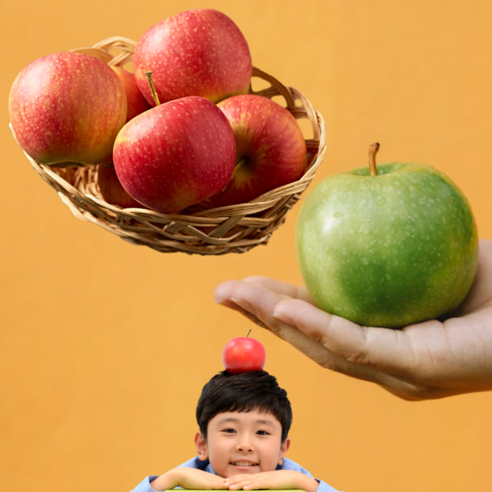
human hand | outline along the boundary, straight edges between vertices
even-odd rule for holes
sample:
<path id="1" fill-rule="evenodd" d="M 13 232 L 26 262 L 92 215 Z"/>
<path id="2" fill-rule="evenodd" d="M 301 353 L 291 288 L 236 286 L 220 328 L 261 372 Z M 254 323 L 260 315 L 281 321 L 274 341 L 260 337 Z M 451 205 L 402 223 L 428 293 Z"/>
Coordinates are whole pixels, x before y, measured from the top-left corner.
<path id="1" fill-rule="evenodd" d="M 224 479 L 216 475 L 199 470 L 185 467 L 177 467 L 160 476 L 151 482 L 152 489 L 156 491 L 162 491 L 172 489 L 179 486 L 184 489 L 197 490 L 202 490 L 225 489 Z"/>
<path id="2" fill-rule="evenodd" d="M 269 472 L 263 472 L 255 474 L 244 474 L 230 477 L 225 480 L 225 486 L 231 490 L 252 490 L 267 489 L 271 490 L 290 489 L 301 489 L 307 492 L 316 492 L 319 484 L 316 480 L 296 471 L 280 470 Z"/>
<path id="3" fill-rule="evenodd" d="M 215 291 L 215 298 L 218 303 L 238 311 L 256 323 L 288 342 L 323 367 L 360 379 L 373 382 L 405 400 L 424 400 L 492 389 L 492 241 L 481 240 L 479 246 L 479 261 L 476 279 L 468 296 L 456 315 L 443 321 L 432 320 L 408 326 L 399 330 L 361 326 L 340 317 L 331 315 L 316 308 L 305 288 L 263 277 L 252 277 L 239 281 L 229 281 L 218 286 Z"/>

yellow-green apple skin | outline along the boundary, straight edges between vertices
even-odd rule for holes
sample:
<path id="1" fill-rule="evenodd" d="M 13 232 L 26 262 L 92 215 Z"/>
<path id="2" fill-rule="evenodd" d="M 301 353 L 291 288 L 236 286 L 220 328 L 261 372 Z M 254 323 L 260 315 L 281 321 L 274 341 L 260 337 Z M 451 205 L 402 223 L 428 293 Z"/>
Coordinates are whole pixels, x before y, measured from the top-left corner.
<path id="1" fill-rule="evenodd" d="M 310 193 L 301 209 L 297 226 L 297 253 L 304 281 L 317 306 L 325 311 L 351 320 L 361 325 L 397 328 L 427 320 L 451 315 L 464 300 L 473 282 L 477 267 L 478 243 L 476 224 L 467 199 L 452 181 L 442 173 L 430 167 L 407 163 L 391 163 L 377 166 L 378 176 L 371 176 L 368 167 L 334 175 L 324 180 Z"/>
<path id="2" fill-rule="evenodd" d="M 306 144 L 300 128 L 295 119 L 288 110 L 266 97 L 248 94 L 235 96 L 222 101 L 217 105 L 226 116 L 233 130 L 236 144 L 236 164 L 233 175 L 227 187 L 209 200 L 211 206 L 218 207 L 247 202 L 271 190 L 300 179 L 305 174 L 307 163 L 307 153 Z"/>
<path id="3" fill-rule="evenodd" d="M 215 194 L 226 186 L 233 172 L 236 152 L 233 132 L 226 117 L 216 105 L 203 97 L 185 97 L 162 104 L 137 116 L 126 124 L 117 136 L 114 147 L 113 160 L 118 178 L 126 192 L 133 198 L 147 207 L 162 213 L 176 213 Z"/>
<path id="4" fill-rule="evenodd" d="M 248 92 L 252 73 L 252 59 L 246 39 L 234 22 L 226 15 L 215 10 L 203 8 L 185 11 L 163 20 L 148 29 L 142 36 L 136 45 L 133 62 L 136 81 L 140 90 L 151 105 L 156 106 L 145 75 L 145 71 L 152 71 L 152 78 L 160 103 L 188 96 L 198 96 L 206 98 L 215 103 L 227 97 Z"/>
<path id="5" fill-rule="evenodd" d="M 50 165 L 67 162 L 83 164 L 99 164 L 111 155 L 115 138 L 125 122 L 127 111 L 127 101 L 122 83 L 114 71 L 106 64 L 100 60 L 84 54 L 68 52 L 62 52 L 45 56 L 32 62 L 19 73 L 12 86 L 9 101 L 10 119 L 15 136 L 22 149 L 37 162 Z"/>

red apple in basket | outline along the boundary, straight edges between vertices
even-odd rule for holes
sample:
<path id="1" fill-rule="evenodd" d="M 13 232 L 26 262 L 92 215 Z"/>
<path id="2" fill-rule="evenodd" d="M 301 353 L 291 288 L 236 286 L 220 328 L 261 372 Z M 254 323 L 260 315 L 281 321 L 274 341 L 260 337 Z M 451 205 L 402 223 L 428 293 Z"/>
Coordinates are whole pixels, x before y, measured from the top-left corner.
<path id="1" fill-rule="evenodd" d="M 127 123 L 119 133 L 114 145 L 113 160 L 118 177 L 124 189 L 137 201 L 156 211 L 164 213 L 176 213 L 215 194 L 226 186 L 233 172 L 235 159 L 235 145 L 233 132 L 225 116 L 216 105 L 201 97 L 186 97 L 160 105 L 143 113 Z"/>
<path id="2" fill-rule="evenodd" d="M 155 104 L 145 76 L 145 71 L 152 71 L 155 88 L 161 103 L 187 96 L 200 96 L 216 102 L 233 95 L 246 94 L 249 89 L 252 72 L 252 62 L 250 52 L 245 38 L 233 21 L 224 14 L 212 9 L 193 9 L 178 14 L 163 20 L 146 31 L 136 45 L 133 62 L 135 77 L 140 90 L 151 105 Z"/>
<path id="3" fill-rule="evenodd" d="M 133 74 L 122 68 L 114 66 L 116 67 L 111 67 L 119 77 L 123 85 L 127 99 L 127 110 L 126 123 L 139 114 L 151 108 L 151 107 L 138 88 Z"/>
<path id="4" fill-rule="evenodd" d="M 146 208 L 132 198 L 124 189 L 118 179 L 111 156 L 103 163 L 99 164 L 97 178 L 98 184 L 102 195 L 105 201 L 111 204 L 119 206 L 122 208 Z M 118 76 L 123 85 L 127 100 L 127 110 L 126 123 L 135 117 L 151 107 L 141 93 L 135 81 L 134 75 L 121 67 L 111 67 Z"/>
<path id="5" fill-rule="evenodd" d="M 266 360 L 266 352 L 264 346 L 257 340 L 247 337 L 239 337 L 229 340 L 224 348 L 222 356 L 223 364 L 228 373 L 235 374 L 253 371 L 259 371 L 263 370 Z"/>
<path id="6" fill-rule="evenodd" d="M 101 60 L 84 54 L 68 52 L 62 52 L 45 56 L 32 62 L 21 71 L 12 85 L 9 101 L 10 120 L 17 140 L 24 151 L 39 163 L 51 165 L 67 162 L 86 164 L 96 164 L 102 162 L 111 155 L 114 141 L 125 121 L 127 110 L 126 96 L 121 82 L 113 70 Z"/>
<path id="7" fill-rule="evenodd" d="M 236 163 L 233 175 L 227 187 L 208 201 L 213 207 L 218 207 L 247 202 L 271 190 L 297 180 L 305 174 L 307 163 L 307 153 L 305 141 L 300 128 L 295 119 L 288 110 L 266 97 L 253 95 L 241 95 L 226 99 L 218 104 L 230 123 L 233 130 L 236 143 Z"/>
<path id="8" fill-rule="evenodd" d="M 122 208 L 147 208 L 135 200 L 125 191 L 120 182 L 116 173 L 112 159 L 108 159 L 108 161 L 98 165 L 97 176 L 97 180 L 102 196 L 107 203 L 118 206 Z"/>

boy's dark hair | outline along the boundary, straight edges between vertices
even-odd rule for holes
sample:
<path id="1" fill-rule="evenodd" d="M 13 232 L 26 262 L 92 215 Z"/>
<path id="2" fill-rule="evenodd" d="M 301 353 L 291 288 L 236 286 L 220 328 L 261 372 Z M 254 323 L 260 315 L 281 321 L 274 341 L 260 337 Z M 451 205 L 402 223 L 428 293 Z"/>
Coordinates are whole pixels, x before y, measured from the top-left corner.
<path id="1" fill-rule="evenodd" d="M 292 409 L 285 390 L 279 387 L 276 378 L 265 371 L 255 371 L 238 374 L 231 374 L 226 371 L 222 371 L 216 375 L 204 386 L 197 405 L 196 414 L 197 423 L 204 438 L 206 441 L 208 422 L 220 413 L 229 412 L 248 412 L 257 410 L 272 414 L 280 422 L 282 429 L 281 442 L 284 442 L 288 435 L 292 421 Z"/>

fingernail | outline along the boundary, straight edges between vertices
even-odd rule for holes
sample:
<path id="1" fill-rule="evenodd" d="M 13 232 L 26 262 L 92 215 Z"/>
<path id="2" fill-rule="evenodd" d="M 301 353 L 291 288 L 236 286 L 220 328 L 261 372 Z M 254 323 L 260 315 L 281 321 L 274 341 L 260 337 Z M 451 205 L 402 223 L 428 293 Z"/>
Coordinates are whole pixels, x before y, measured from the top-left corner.
<path id="1" fill-rule="evenodd" d="M 273 316 L 274 317 L 279 320 L 286 324 L 293 326 L 297 326 L 293 320 L 289 315 L 284 312 L 274 309 Z"/>
<path id="2" fill-rule="evenodd" d="M 219 295 L 214 293 L 214 299 L 215 303 L 219 303 L 219 304 L 223 302 L 225 300 L 223 296 Z"/>
<path id="3" fill-rule="evenodd" d="M 216 303 L 221 303 L 226 300 L 227 296 L 226 294 L 227 290 L 228 289 L 224 288 L 223 284 L 220 284 L 214 289 L 213 296 Z"/>

